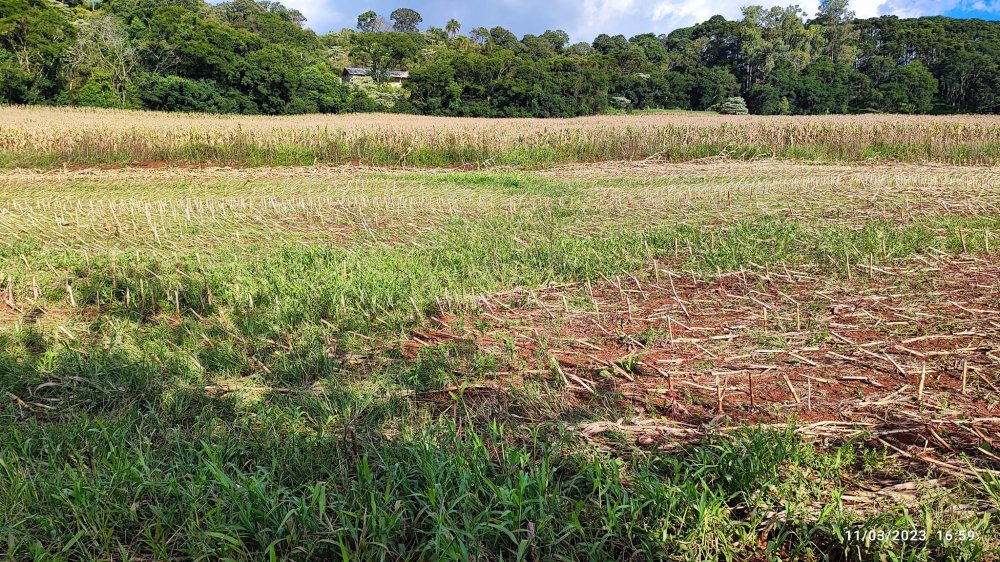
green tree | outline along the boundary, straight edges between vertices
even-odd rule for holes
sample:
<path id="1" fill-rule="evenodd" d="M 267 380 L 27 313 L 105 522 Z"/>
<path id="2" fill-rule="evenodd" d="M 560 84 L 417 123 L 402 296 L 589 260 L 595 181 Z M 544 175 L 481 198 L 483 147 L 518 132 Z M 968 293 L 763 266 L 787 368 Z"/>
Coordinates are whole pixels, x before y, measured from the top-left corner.
<path id="1" fill-rule="evenodd" d="M 651 63 L 656 64 L 661 64 L 667 60 L 669 55 L 661 39 L 650 32 L 645 34 L 637 35 L 629 39 L 630 45 L 639 47 L 643 52 L 644 58 Z"/>
<path id="2" fill-rule="evenodd" d="M 73 100 L 76 104 L 89 107 L 110 108 L 119 108 L 123 107 L 121 96 L 114 78 L 109 72 L 103 69 L 95 69 L 88 77 L 85 83 L 73 92 Z"/>
<path id="3" fill-rule="evenodd" d="M 260 112 L 270 114 L 284 113 L 288 103 L 292 98 L 302 67 L 289 50 L 279 46 L 268 46 L 248 54 L 242 70 L 241 89 L 253 99 Z"/>
<path id="4" fill-rule="evenodd" d="M 241 103 L 241 93 L 223 89 L 213 81 L 204 79 L 196 80 L 173 75 L 163 76 L 154 74 L 147 77 L 138 91 L 138 95 L 145 107 L 156 110 L 219 113 L 230 113 L 243 111 L 250 101 Z"/>
<path id="5" fill-rule="evenodd" d="M 932 110 L 934 105 L 934 97 L 938 90 L 938 82 L 926 67 L 919 61 L 915 61 L 909 64 L 895 68 L 891 79 L 880 85 L 883 104 L 882 109 L 886 111 L 905 113 L 926 113 Z"/>
<path id="6" fill-rule="evenodd" d="M 566 53 L 577 56 L 581 56 L 581 57 L 590 55 L 592 52 L 592 47 L 589 43 L 583 42 L 578 42 L 573 44 L 566 48 Z"/>
<path id="7" fill-rule="evenodd" d="M 93 80 L 99 81 L 100 85 L 90 88 L 90 92 L 101 91 L 101 96 L 86 95 L 80 96 L 80 104 L 89 105 L 88 98 L 101 101 L 97 105 L 104 106 L 130 107 L 136 91 L 134 81 L 139 69 L 139 59 L 136 47 L 120 20 L 108 15 L 99 15 L 84 22 L 80 27 L 76 42 L 68 53 L 70 71 L 83 85 Z M 116 102 L 112 104 L 105 99 L 105 91 L 111 91 Z"/>
<path id="8" fill-rule="evenodd" d="M 427 43 L 434 45 L 442 45 L 447 43 L 450 38 L 446 30 L 436 26 L 430 26 L 422 33 Z"/>
<path id="9" fill-rule="evenodd" d="M 410 94 L 410 101 L 418 111 L 425 114 L 440 115 L 455 115 L 460 113 L 462 104 L 463 87 L 457 82 L 454 56 L 437 57 L 431 62 L 412 72 L 406 86 Z"/>
<path id="10" fill-rule="evenodd" d="M 55 98 L 62 86 L 61 74 L 63 57 L 74 39 L 74 29 L 70 22 L 71 11 L 60 3 L 44 0 L 0 0 L 0 101 L 23 103 L 37 103 Z"/>
<path id="11" fill-rule="evenodd" d="M 811 22 L 799 8 L 747 6 L 738 22 L 718 16 L 666 35 L 598 35 L 591 44 L 569 45 L 569 35 L 557 29 L 519 38 L 503 27 L 475 28 L 464 38 L 457 20 L 416 34 L 421 15 L 405 7 L 392 12 L 395 31 L 374 10 L 358 15 L 357 29 L 319 36 L 305 27 L 303 14 L 271 0 L 0 0 L 0 102 L 31 103 L 51 102 L 196 111 L 262 113 L 352 111 L 391 108 L 437 114 L 495 116 L 559 116 L 601 111 L 612 97 L 632 108 L 672 107 L 704 110 L 730 97 L 742 96 L 753 113 L 798 114 L 870 111 L 932 112 L 1000 112 L 1000 23 L 939 17 L 855 19 L 847 0 L 824 0 Z M 340 85 L 335 69 L 353 65 L 373 68 L 372 82 L 363 88 Z M 387 69 L 410 69 L 406 90 L 383 88 Z"/>
<path id="12" fill-rule="evenodd" d="M 825 57 L 810 64 L 795 80 L 793 86 L 795 101 L 795 112 L 805 114 L 819 114 L 846 113 L 851 99 L 850 82 L 851 70 L 848 66 L 835 64 Z"/>
<path id="13" fill-rule="evenodd" d="M 375 12 L 370 10 L 359 15 L 357 19 L 357 30 L 368 33 L 383 32 L 388 30 L 388 26 L 386 20 Z"/>
<path id="14" fill-rule="evenodd" d="M 622 35 L 618 35 L 613 37 L 606 34 L 599 34 L 594 40 L 592 45 L 594 50 L 602 54 L 607 55 L 619 50 L 627 50 L 629 46 L 627 39 Z"/>
<path id="15" fill-rule="evenodd" d="M 699 69 L 695 74 L 691 91 L 691 107 L 700 110 L 708 109 L 730 97 L 736 96 L 739 91 L 739 85 L 735 76 L 726 69 L 717 67 Z"/>
<path id="16" fill-rule="evenodd" d="M 299 80 L 291 99 L 286 106 L 285 112 L 294 114 L 303 113 L 338 113 L 343 111 L 347 108 L 348 90 L 341 82 L 339 78 L 328 66 L 318 63 L 304 68 L 299 76 Z"/>
<path id="17" fill-rule="evenodd" d="M 472 41 L 477 44 L 482 45 L 486 44 L 490 38 L 490 34 L 488 29 L 484 27 L 477 27 L 470 32 L 469 36 Z"/>
<path id="18" fill-rule="evenodd" d="M 395 10 L 390 14 L 390 18 L 393 22 L 392 30 L 401 33 L 412 33 L 418 31 L 418 26 L 423 20 L 422 16 L 414 10 L 407 8 L 400 8 Z"/>
<path id="19" fill-rule="evenodd" d="M 265 42 L 246 30 L 237 29 L 178 6 L 167 6 L 155 10 L 146 28 L 145 36 L 147 53 L 151 47 L 159 46 L 164 54 L 164 70 L 177 75 L 195 79 L 208 79 L 224 85 L 238 86 L 246 54 L 261 47 Z"/>
<path id="20" fill-rule="evenodd" d="M 849 64 L 853 63 L 857 53 L 856 46 L 859 38 L 854 25 L 855 13 L 849 9 L 849 0 L 822 0 L 816 17 L 812 23 L 820 27 L 825 43 L 822 47 L 822 51 L 832 62 L 839 64 Z"/>
<path id="21" fill-rule="evenodd" d="M 540 35 L 540 38 L 548 43 L 555 52 L 562 53 L 569 43 L 570 39 L 568 33 L 562 30 L 547 30 Z"/>
<path id="22" fill-rule="evenodd" d="M 541 37 L 529 34 L 524 36 L 520 41 L 526 53 L 535 59 L 544 59 L 549 57 L 556 56 L 558 52 L 551 42 Z"/>
<path id="23" fill-rule="evenodd" d="M 393 32 L 384 33 L 359 33 L 351 36 L 351 56 L 362 64 L 370 68 L 373 80 L 379 84 L 385 82 L 388 70 L 402 66 L 418 54 L 420 46 L 412 34 Z"/>
<path id="24" fill-rule="evenodd" d="M 515 52 L 524 51 L 524 47 L 513 33 L 501 26 L 497 26 L 489 30 L 489 42 L 493 45 L 497 47 Z"/>

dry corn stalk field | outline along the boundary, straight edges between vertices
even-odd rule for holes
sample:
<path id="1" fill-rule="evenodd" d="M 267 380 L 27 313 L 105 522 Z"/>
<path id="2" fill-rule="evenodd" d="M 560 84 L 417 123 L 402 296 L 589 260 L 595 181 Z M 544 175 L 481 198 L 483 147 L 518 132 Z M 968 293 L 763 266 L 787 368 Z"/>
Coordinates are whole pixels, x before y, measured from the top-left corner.
<path id="1" fill-rule="evenodd" d="M 0 179 L 0 549 L 13 560 L 331 559 L 700 560 L 996 560 L 1000 481 L 1000 172 L 991 156 L 1000 122 L 992 118 L 838 117 L 769 119 L 674 115 L 507 122 L 376 115 L 280 118 L 219 117 L 53 109 L 0 108 L 0 150 L 10 168 Z"/>
<path id="2" fill-rule="evenodd" d="M 993 165 L 1000 161 L 1000 118 L 979 116 L 859 116 L 777 117 L 676 114 L 588 117 L 562 120 L 524 119 L 499 120 L 378 114 L 274 117 L 214 116 L 108 110 L 0 106 L 0 167 L 56 168 L 60 167 L 137 165 L 153 167 L 169 164 L 240 166 L 338 164 L 438 167 L 541 167 L 579 162 L 656 159 L 675 162 L 717 157 L 747 160 L 777 157 L 828 162 L 850 161 L 857 162 L 890 161 Z"/>
<path id="3" fill-rule="evenodd" d="M 875 126 L 909 128 L 913 130 L 940 128 L 983 130 L 1000 126 L 1000 117 L 979 115 L 972 116 L 950 115 L 941 116 L 871 115 L 854 116 L 840 115 L 798 117 L 792 116 L 729 116 L 694 113 L 672 113 L 645 115 L 596 116 L 567 119 L 506 119 L 438 117 L 397 114 L 370 114 L 279 116 L 252 116 L 218 115 L 80 108 L 48 108 L 36 106 L 3 106 L 4 127 L 30 132 L 55 134 L 94 129 L 113 131 L 147 130 L 154 131 L 178 131 L 203 130 L 229 132 L 239 128 L 263 134 L 286 130 L 330 129 L 353 133 L 380 132 L 431 133 L 443 129 L 457 133 L 487 133 L 500 136 L 549 131 L 573 131 L 601 129 L 652 128 L 675 124 L 692 127 L 759 122 L 767 126 L 794 125 L 805 128 L 824 126 Z"/>

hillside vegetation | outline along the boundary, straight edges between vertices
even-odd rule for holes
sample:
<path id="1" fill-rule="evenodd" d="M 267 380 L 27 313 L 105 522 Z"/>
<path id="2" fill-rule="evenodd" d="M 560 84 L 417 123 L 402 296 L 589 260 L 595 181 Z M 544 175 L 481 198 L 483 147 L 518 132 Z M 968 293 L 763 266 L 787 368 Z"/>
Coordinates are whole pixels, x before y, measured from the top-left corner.
<path id="1" fill-rule="evenodd" d="M 844 0 L 826 0 L 816 15 L 795 8 L 745 7 L 742 18 L 732 22 L 720 16 L 664 35 L 643 34 L 632 37 L 600 35 L 590 43 L 571 44 L 568 34 L 558 29 L 520 37 L 501 27 L 463 30 L 460 22 L 426 22 L 412 9 L 395 10 L 389 20 L 371 11 L 358 16 L 357 28 L 319 35 L 306 28 L 303 15 L 274 1 L 234 0 L 213 5 L 202 0 L 99 0 L 0 0 L 0 103 L 72 105 L 218 113 L 283 114 L 391 111 L 439 115 L 499 117 L 563 117 L 652 108 L 707 110 L 734 96 L 743 96 L 753 114 L 813 114 L 871 112 L 916 113 L 992 113 L 1000 109 L 1000 23 L 943 18 L 900 19 L 891 17 L 855 21 Z M 344 66 L 370 67 L 373 75 L 350 86 L 341 83 L 339 73 Z M 387 69 L 406 68 L 412 73 L 403 90 L 384 84 Z"/>

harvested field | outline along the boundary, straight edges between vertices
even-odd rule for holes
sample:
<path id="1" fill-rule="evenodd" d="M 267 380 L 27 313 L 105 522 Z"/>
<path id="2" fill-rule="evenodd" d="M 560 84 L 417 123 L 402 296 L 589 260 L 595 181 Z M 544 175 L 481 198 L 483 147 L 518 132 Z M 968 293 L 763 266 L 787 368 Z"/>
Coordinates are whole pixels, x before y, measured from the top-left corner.
<path id="1" fill-rule="evenodd" d="M 1000 550 L 996 526 L 1000 502 L 1000 172 L 987 165 L 710 160 L 571 163 L 538 170 L 382 168 L 361 165 L 253 168 L 204 167 L 17 169 L 0 177 L 0 546 L 9 559 L 260 560 L 512 559 L 517 560 L 995 560 Z M 855 127 L 846 120 L 774 121 L 775 126 Z M 941 123 L 983 131 L 993 121 L 953 119 Z M 194 118 L 150 115 L 156 124 Z M 892 540 L 902 531 L 924 533 L 914 540 Z M 900 119 L 894 126 L 924 126 L 925 121 Z M 262 127 L 280 127 L 284 121 L 253 120 Z"/>
<path id="2" fill-rule="evenodd" d="M 605 280 L 595 285 L 566 285 L 481 299 L 478 314 L 469 317 L 444 315 L 430 319 L 405 346 L 414 357 L 422 347 L 466 339 L 501 356 L 510 354 L 509 372 L 515 376 L 519 364 L 546 378 L 554 372 L 564 378 L 566 398 L 584 404 L 597 395 L 613 394 L 631 403 L 636 417 L 631 424 L 610 423 L 585 424 L 581 429 L 590 437 L 608 429 L 631 432 L 642 447 L 676 447 L 678 436 L 697 439 L 723 421 L 772 424 L 794 419 L 825 430 L 824 435 L 862 432 L 901 449 L 917 446 L 923 450 L 914 458 L 965 473 L 969 467 L 949 464 L 930 455 L 963 453 L 981 457 L 983 441 L 992 448 L 1000 427 L 1000 347 L 1000 266 L 995 259 L 927 257 L 899 266 L 854 265 L 856 279 L 831 280 L 821 272 L 752 267 L 705 282 L 655 263 L 653 271 Z M 498 391 L 521 384 L 516 376 L 495 381 Z M 986 467 L 999 468 L 998 460 L 986 453 Z"/>

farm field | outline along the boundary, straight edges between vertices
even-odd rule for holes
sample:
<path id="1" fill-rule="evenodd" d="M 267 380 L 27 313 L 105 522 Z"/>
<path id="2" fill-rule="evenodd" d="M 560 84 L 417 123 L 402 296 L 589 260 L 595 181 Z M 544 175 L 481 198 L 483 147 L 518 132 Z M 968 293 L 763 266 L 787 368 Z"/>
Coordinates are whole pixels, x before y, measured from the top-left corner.
<path id="1" fill-rule="evenodd" d="M 127 120 L 107 121 L 107 136 L 84 132 L 106 112 L 71 112 L 58 133 L 45 142 L 47 110 L 4 108 L 0 153 L 11 168 L 0 176 L 0 550 L 12 560 L 331 560 L 995 560 L 1000 552 L 996 523 L 1000 503 L 1000 184 L 995 119 L 840 118 L 748 120 L 667 115 L 617 119 L 538 122 L 506 128 L 470 120 L 460 136 L 479 148 L 439 169 L 427 162 L 357 158 L 355 152 L 316 161 L 342 165 L 263 167 L 281 160 L 176 156 L 181 129 L 229 136 L 233 120 L 155 115 L 138 135 Z M 648 147 L 502 164 L 478 158 L 522 134 L 622 140 L 673 126 L 677 135 L 742 134 L 767 151 L 746 160 L 703 147 L 673 159 Z M 899 162 L 869 161 L 871 142 L 845 134 L 868 126 L 913 136 Z M 440 120 L 401 118 L 402 130 L 354 129 L 386 146 L 405 138 L 438 139 Z M 240 123 L 241 134 L 301 141 L 299 122 L 279 134 L 262 118 Z M 788 159 L 788 131 L 813 131 L 819 138 L 800 159 Z M 141 149 L 114 144 L 135 138 L 153 139 Z"/>
<path id="2" fill-rule="evenodd" d="M 273 166 L 327 164 L 358 164 L 382 166 L 488 168 L 507 166 L 533 169 L 576 163 L 655 159 L 659 161 L 682 162 L 722 156 L 737 160 L 779 158 L 829 163 L 930 162 L 966 165 L 994 165 L 1000 162 L 1000 118 L 993 116 L 959 116 L 841 115 L 801 117 L 726 116 L 709 114 L 646 114 L 559 119 L 485 119 L 376 114 L 270 117 L 241 117 L 109 110 L 0 106 L 0 168 L 71 169 L 94 166 Z"/>

